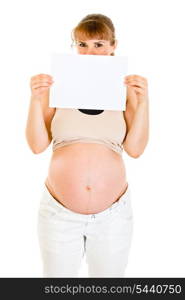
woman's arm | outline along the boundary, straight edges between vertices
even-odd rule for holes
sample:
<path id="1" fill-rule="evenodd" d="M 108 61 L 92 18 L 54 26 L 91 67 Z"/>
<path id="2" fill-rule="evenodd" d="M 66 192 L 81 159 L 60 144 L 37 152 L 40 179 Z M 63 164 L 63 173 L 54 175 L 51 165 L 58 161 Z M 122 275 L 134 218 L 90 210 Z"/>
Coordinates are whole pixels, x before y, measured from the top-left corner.
<path id="1" fill-rule="evenodd" d="M 149 137 L 149 105 L 148 88 L 147 79 L 138 75 L 130 75 L 126 77 L 125 84 L 128 85 L 127 90 L 128 95 L 127 98 L 127 108 L 125 114 L 125 118 L 126 122 L 129 126 L 126 137 L 124 141 L 123 146 L 126 152 L 130 155 L 135 158 L 139 157 L 143 152 L 147 144 Z"/>
<path id="2" fill-rule="evenodd" d="M 130 129 L 128 130 L 126 138 L 123 144 L 123 146 L 126 152 L 130 155 L 135 158 L 139 157 L 143 152 L 147 144 L 149 137 L 149 104 L 147 100 L 146 102 L 138 103 L 136 110 L 133 116 L 131 126 L 130 124 Z"/>
<path id="3" fill-rule="evenodd" d="M 27 141 L 32 151 L 36 154 L 44 151 L 48 146 L 51 142 L 52 138 L 51 131 L 50 132 L 51 122 L 53 117 L 56 109 L 49 107 L 49 95 L 50 87 L 53 83 L 52 77 L 47 74 L 41 74 L 32 76 L 30 82 L 31 92 L 31 96 L 28 116 L 25 133 Z"/>
<path id="4" fill-rule="evenodd" d="M 31 97 L 30 102 L 28 115 L 25 133 L 28 144 L 33 152 L 34 153 L 36 154 L 42 152 L 49 145 L 51 141 L 48 135 L 48 132 L 45 124 L 43 111 L 42 108 L 41 100 L 36 98 Z"/>

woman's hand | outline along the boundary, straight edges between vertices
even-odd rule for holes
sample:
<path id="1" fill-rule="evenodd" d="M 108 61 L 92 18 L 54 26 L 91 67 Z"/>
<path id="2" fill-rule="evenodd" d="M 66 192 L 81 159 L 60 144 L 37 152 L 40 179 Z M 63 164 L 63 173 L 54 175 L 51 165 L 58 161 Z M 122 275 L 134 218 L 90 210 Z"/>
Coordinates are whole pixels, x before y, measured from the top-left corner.
<path id="1" fill-rule="evenodd" d="M 48 92 L 50 87 L 53 83 L 52 76 L 45 74 L 38 74 L 40 75 L 36 75 L 32 77 L 31 76 L 30 85 L 32 95 L 31 96 L 40 100 L 41 99 L 48 95 Z"/>
<path id="2" fill-rule="evenodd" d="M 124 80 L 124 84 L 128 85 L 132 89 L 135 94 L 138 101 L 138 105 L 140 103 L 147 102 L 148 100 L 148 86 L 147 79 L 141 76 L 137 75 L 127 75 L 129 76 L 125 76 Z"/>

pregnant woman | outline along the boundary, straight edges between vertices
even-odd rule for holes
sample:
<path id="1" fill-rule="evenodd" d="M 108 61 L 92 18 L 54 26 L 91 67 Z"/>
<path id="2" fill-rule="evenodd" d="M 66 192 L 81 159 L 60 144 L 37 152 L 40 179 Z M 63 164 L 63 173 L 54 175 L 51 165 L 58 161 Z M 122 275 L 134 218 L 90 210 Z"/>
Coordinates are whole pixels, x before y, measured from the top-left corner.
<path id="1" fill-rule="evenodd" d="M 127 88 L 126 111 L 54 108 L 49 108 L 49 89 L 54 82 L 52 76 L 45 74 L 40 74 L 32 77 L 30 81 L 31 97 L 26 129 L 26 138 L 29 146 L 35 154 L 44 152 L 53 140 L 53 151 L 49 166 L 48 173 L 43 186 L 38 215 L 38 234 L 43 266 L 43 277 L 77 277 L 85 253 L 89 277 L 124 277 L 125 269 L 127 265 L 133 232 L 133 218 L 130 187 L 127 181 L 125 167 L 122 157 L 122 151 L 125 150 L 130 157 L 137 158 L 142 154 L 148 142 L 149 121 L 148 114 L 148 91 L 146 78 L 136 75 L 129 75 L 122 79 Z M 110 18 L 101 14 L 90 14 L 81 20 L 72 32 L 72 38 L 78 54 L 83 55 L 113 55 L 117 45 L 114 26 Z"/>

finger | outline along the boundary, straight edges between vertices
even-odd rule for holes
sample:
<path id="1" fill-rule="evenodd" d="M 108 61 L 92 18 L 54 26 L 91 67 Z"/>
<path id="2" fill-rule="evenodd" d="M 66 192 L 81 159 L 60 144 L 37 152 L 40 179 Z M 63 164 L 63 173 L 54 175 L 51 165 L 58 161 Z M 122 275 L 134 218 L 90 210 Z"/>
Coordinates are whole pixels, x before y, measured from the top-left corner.
<path id="1" fill-rule="evenodd" d="M 132 79 L 146 81 L 146 78 L 139 75 L 132 74 L 134 75 L 128 75 L 124 77 L 127 79 Z"/>
<path id="2" fill-rule="evenodd" d="M 144 96 L 144 94 L 145 94 L 143 89 L 138 87 L 134 87 L 134 90 L 140 94 Z"/>
<path id="3" fill-rule="evenodd" d="M 141 79 L 143 81 L 147 81 L 147 79 L 146 78 L 139 75 L 133 74 L 134 75 L 129 75 L 125 77 L 128 78 L 139 80 Z"/>
<path id="4" fill-rule="evenodd" d="M 43 78 L 48 79 L 52 79 L 54 78 L 50 75 L 44 74 L 41 74 L 37 75 L 33 76 L 32 75 L 31 80 L 40 79 L 45 79 Z"/>
<path id="5" fill-rule="evenodd" d="M 125 83 L 132 86 L 133 86 L 145 88 L 146 86 L 144 82 L 133 80 L 129 80 L 129 81 Z"/>
<path id="6" fill-rule="evenodd" d="M 50 84 L 54 82 L 53 80 L 47 79 L 49 80 L 43 79 L 34 79 L 36 80 L 32 80 L 31 83 L 34 84 L 38 84 L 36 83 L 40 84 L 38 83 L 42 84 L 40 83 L 46 83 Z"/>
<path id="7" fill-rule="evenodd" d="M 147 81 L 140 79 L 142 78 L 137 78 L 129 77 L 131 78 L 127 78 L 126 81 L 128 82 L 132 81 L 145 83 Z"/>
<path id="8" fill-rule="evenodd" d="M 40 84 L 36 84 L 32 85 L 32 87 L 33 89 L 41 87 L 50 87 L 48 84 L 44 83 Z"/>

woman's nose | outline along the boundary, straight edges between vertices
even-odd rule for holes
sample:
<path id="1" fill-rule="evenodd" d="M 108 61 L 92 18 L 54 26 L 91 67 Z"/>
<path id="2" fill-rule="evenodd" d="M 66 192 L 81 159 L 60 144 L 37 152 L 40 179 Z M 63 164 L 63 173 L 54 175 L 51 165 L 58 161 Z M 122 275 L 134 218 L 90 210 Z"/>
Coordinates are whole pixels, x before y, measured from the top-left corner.
<path id="1" fill-rule="evenodd" d="M 92 48 L 88 48 L 90 49 L 87 49 L 86 54 L 88 55 L 92 55 L 96 53 L 96 50 Z"/>

